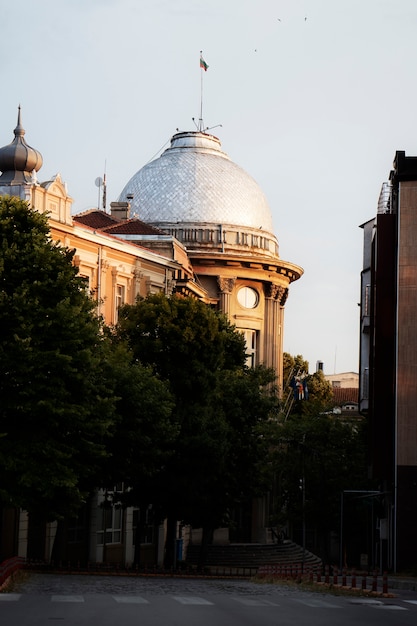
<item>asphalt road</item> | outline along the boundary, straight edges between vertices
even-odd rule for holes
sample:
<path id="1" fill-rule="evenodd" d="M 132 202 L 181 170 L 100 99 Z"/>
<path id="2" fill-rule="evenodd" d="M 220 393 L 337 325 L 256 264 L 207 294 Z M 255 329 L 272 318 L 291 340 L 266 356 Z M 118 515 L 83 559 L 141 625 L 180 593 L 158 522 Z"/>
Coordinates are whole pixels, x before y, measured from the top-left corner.
<path id="1" fill-rule="evenodd" d="M 366 598 L 305 591 L 283 585 L 257 584 L 245 581 L 138 578 L 69 575 L 63 576 L 32 574 L 26 581 L 9 593 L 0 594 L 0 624 L 6 626 L 47 626 L 60 623 L 64 626 L 284 626 L 325 626 L 329 625 L 382 626 L 417 625 L 417 593 L 398 594 L 395 598 Z"/>

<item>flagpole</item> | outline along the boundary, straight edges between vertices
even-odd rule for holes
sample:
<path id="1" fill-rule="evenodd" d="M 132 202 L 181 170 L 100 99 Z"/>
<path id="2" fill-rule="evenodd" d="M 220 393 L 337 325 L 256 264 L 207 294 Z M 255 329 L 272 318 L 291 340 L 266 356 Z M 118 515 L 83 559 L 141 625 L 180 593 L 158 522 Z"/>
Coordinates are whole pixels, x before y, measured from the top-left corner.
<path id="1" fill-rule="evenodd" d="M 106 159 L 105 161 L 104 168 L 103 185 L 103 189 L 102 206 L 104 211 L 106 211 L 106 200 L 107 196 L 106 181 Z"/>
<path id="2" fill-rule="evenodd" d="M 200 62 L 201 85 L 200 100 L 200 110 L 199 129 L 198 127 L 199 132 L 203 132 L 203 68 Z M 202 51 L 200 51 L 200 59 L 202 59 Z"/>

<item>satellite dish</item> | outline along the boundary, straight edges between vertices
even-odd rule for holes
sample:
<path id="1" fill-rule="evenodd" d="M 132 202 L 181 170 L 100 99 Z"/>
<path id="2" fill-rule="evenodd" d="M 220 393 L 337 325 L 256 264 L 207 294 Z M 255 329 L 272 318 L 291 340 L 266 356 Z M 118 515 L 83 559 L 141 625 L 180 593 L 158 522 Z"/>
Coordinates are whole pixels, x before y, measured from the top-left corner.
<path id="1" fill-rule="evenodd" d="M 97 177 L 95 180 L 95 185 L 100 188 L 103 183 L 103 179 L 101 177 Z"/>

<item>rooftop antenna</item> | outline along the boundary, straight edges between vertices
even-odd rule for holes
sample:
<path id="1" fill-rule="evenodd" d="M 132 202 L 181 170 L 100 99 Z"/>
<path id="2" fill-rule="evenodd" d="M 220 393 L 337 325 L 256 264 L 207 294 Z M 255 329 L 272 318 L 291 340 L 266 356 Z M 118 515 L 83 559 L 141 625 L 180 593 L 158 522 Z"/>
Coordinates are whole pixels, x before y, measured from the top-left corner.
<path id="1" fill-rule="evenodd" d="M 105 162 L 104 173 L 104 177 L 97 177 L 95 180 L 95 184 L 98 188 L 98 199 L 97 208 L 100 209 L 101 188 L 103 188 L 102 197 L 102 207 L 105 212 L 106 212 L 106 160 Z"/>
<path id="2" fill-rule="evenodd" d="M 102 204 L 104 212 L 106 212 L 106 194 L 107 196 L 106 189 L 106 161 L 105 159 L 104 170 L 103 185 L 103 189 Z"/>
<path id="3" fill-rule="evenodd" d="M 202 129 L 200 129 L 200 128 L 197 124 L 194 117 L 193 116 L 192 120 L 196 127 L 198 131 L 203 132 L 209 131 L 219 127 L 222 127 L 222 124 L 218 124 L 211 127 L 206 127 Z"/>
<path id="4" fill-rule="evenodd" d="M 200 59 L 201 79 L 201 83 L 200 106 L 200 113 L 199 123 L 196 129 L 200 132 L 204 132 L 203 121 L 203 72 L 206 72 L 209 66 L 208 66 L 203 57 L 202 51 L 200 51 Z"/>
<path id="5" fill-rule="evenodd" d="M 100 209 L 100 203 L 101 187 L 103 183 L 103 179 L 101 177 L 97 177 L 95 180 L 95 184 L 98 188 L 98 199 L 97 208 Z"/>
<path id="6" fill-rule="evenodd" d="M 209 131 L 219 127 L 222 128 L 222 124 L 218 124 L 216 125 L 211 127 L 207 127 L 203 130 L 205 131 Z"/>

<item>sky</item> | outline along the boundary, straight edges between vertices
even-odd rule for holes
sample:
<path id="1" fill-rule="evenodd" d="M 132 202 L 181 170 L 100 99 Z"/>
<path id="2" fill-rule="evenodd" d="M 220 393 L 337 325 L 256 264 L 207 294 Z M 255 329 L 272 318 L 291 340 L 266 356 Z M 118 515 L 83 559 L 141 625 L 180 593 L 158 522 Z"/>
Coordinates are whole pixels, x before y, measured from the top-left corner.
<path id="1" fill-rule="evenodd" d="M 97 206 L 99 190 L 94 181 L 106 173 L 108 204 L 117 198 L 130 177 L 167 146 L 176 130 L 196 130 L 192 118 L 199 119 L 201 99 L 200 49 L 209 68 L 203 75 L 203 124 L 221 140 L 223 150 L 258 182 L 269 202 L 282 259 L 302 267 L 305 275 L 291 286 L 285 310 L 284 349 L 292 355 L 301 354 L 310 363 L 310 374 L 322 360 L 325 374 L 358 371 L 360 272 L 362 268 L 362 230 L 359 226 L 375 216 L 381 184 L 388 179 L 396 150 L 404 150 L 408 156 L 417 156 L 417 2 L 411 0 L 157 0 L 21 0 L 17 3 L 3 2 L 0 47 L 1 69 L 0 146 L 11 143 L 20 105 L 26 142 L 43 154 L 43 166 L 37 176 L 41 182 L 60 172 L 74 201 L 74 214 Z"/>

